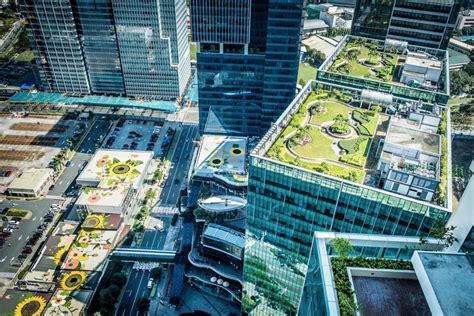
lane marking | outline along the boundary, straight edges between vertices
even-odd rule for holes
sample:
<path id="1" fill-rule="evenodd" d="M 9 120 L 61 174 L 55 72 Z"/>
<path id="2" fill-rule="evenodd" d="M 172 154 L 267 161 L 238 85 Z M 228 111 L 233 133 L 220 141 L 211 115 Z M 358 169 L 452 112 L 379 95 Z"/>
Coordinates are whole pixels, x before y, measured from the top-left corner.
<path id="1" fill-rule="evenodd" d="M 18 239 L 19 240 L 21 240 L 23 237 L 23 235 L 20 235 Z"/>
<path id="2" fill-rule="evenodd" d="M 5 262 L 5 260 L 6 260 L 8 256 L 5 256 L 4 258 L 0 260 L 1 263 Z"/>

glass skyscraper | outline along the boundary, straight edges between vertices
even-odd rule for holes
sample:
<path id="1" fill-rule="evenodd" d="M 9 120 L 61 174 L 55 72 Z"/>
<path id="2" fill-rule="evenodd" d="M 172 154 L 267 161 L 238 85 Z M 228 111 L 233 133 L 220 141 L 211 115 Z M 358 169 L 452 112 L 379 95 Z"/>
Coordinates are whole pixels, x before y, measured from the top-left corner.
<path id="1" fill-rule="evenodd" d="M 91 93 L 137 97 L 169 99 L 175 99 L 182 96 L 191 75 L 188 38 L 186 23 L 186 0 L 144 0 L 134 1 L 116 0 L 62 0 L 58 1 L 42 0 L 22 0 L 20 4 L 21 11 L 28 22 L 32 47 L 36 54 L 36 62 L 44 89 L 53 92 L 78 93 Z"/>
<path id="2" fill-rule="evenodd" d="M 198 44 L 197 65 L 199 96 L 199 115 L 201 131 L 218 132 L 241 135 L 262 135 L 289 104 L 294 97 L 298 70 L 300 33 L 302 24 L 303 0 L 278 1 L 274 0 L 251 1 L 247 0 L 192 0 L 191 5 L 192 40 Z M 214 126 L 205 126 L 211 112 Z"/>
<path id="3" fill-rule="evenodd" d="M 382 40 L 389 38 L 405 41 L 412 45 L 424 46 L 433 48 L 446 49 L 450 38 L 455 26 L 457 18 L 461 5 L 461 0 L 357 0 L 352 26 L 352 34 L 358 36 L 370 37 Z"/>

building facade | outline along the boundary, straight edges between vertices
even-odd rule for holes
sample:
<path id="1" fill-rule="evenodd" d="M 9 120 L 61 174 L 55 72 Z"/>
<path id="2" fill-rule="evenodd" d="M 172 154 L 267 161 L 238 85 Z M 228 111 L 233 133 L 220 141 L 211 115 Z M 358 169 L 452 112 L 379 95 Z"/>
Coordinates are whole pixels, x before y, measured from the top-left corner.
<path id="1" fill-rule="evenodd" d="M 227 1 L 193 0 L 191 4 L 191 12 L 192 38 L 198 45 L 197 62 L 199 97 L 199 108 L 200 128 L 203 132 L 208 118 L 211 112 L 214 120 L 220 123 L 219 131 L 230 134 L 245 135 L 262 135 L 294 98 L 298 68 L 300 35 L 302 28 L 303 0 L 281 1 L 274 0 L 256 1 L 245 0 Z M 211 129 L 212 132 L 218 132 L 217 128 Z"/>
<path id="2" fill-rule="evenodd" d="M 297 151 L 284 151 L 291 146 L 291 129 L 295 124 L 294 118 L 303 115 L 306 104 L 314 103 L 317 95 L 321 95 L 323 100 L 332 99 L 331 87 L 340 93 L 348 89 L 321 82 L 307 84 L 297 97 L 256 147 L 250 156 L 246 244 L 244 266 L 244 310 L 251 315 L 296 315 L 301 298 L 304 282 L 308 272 L 308 261 L 311 251 L 313 232 L 317 231 L 410 236 L 429 236 L 431 228 L 440 223 L 445 224 L 451 216 L 449 199 L 439 202 L 426 202 L 420 197 L 409 196 L 384 189 L 385 179 L 376 172 L 377 161 L 370 158 L 361 165 L 365 173 L 363 180 L 356 181 L 338 173 L 354 167 L 350 164 L 338 172 L 338 167 L 331 167 L 334 158 L 328 159 L 321 155 L 316 162 L 297 155 Z M 382 159 L 376 149 L 380 140 L 372 139 L 374 149 L 366 149 L 366 156 Z M 387 133 L 384 121 L 391 119 L 383 114 L 384 119 L 376 119 L 378 133 Z M 347 103 L 356 104 L 359 97 L 356 89 L 351 89 Z M 394 98 L 388 107 L 405 108 L 402 104 L 398 105 Z M 445 155 L 442 168 L 447 168 L 448 161 Z M 347 109 L 352 113 L 359 111 L 352 106 Z M 324 151 L 322 141 L 318 145 L 318 150 Z M 420 112 L 428 107 L 420 104 Z M 310 128 L 311 137 L 317 137 L 317 133 L 312 133 Z M 321 127 L 320 132 L 325 134 L 325 129 Z M 435 110 L 431 115 L 438 116 Z M 325 161 L 318 166 L 318 161 Z"/>
<path id="3" fill-rule="evenodd" d="M 405 41 L 412 45 L 443 49 L 446 49 L 452 33 L 455 27 L 459 11 L 461 7 L 461 0 L 455 0 L 446 1 L 440 0 L 433 1 L 429 0 L 391 0 L 387 1 L 383 0 L 358 0 L 356 5 L 352 27 L 352 35 L 367 37 L 383 40 L 389 38 Z"/>
<path id="4" fill-rule="evenodd" d="M 132 2 L 128 1 L 94 0 L 62 1 L 26 0 L 20 2 L 20 8 L 28 23 L 32 48 L 36 55 L 36 64 L 40 73 L 42 88 L 50 92 L 119 95 L 141 98 L 158 98 L 168 100 L 176 99 L 183 95 L 191 74 L 190 65 L 188 37 L 186 26 L 186 5 L 184 0 L 144 0 Z"/>

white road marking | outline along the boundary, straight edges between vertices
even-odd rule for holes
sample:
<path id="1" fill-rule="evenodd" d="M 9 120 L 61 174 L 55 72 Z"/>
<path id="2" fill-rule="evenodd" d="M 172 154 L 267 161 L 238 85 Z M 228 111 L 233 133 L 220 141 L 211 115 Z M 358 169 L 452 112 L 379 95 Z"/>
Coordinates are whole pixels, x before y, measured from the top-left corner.
<path id="1" fill-rule="evenodd" d="M 33 217 L 32 221 L 34 221 L 38 218 L 37 217 L 38 216 Z"/>
<path id="2" fill-rule="evenodd" d="M 0 260 L 1 263 L 5 262 L 5 261 L 7 257 L 6 255 L 4 258 Z"/>
<path id="3" fill-rule="evenodd" d="M 20 235 L 18 239 L 19 240 L 21 240 L 23 237 L 23 235 Z"/>

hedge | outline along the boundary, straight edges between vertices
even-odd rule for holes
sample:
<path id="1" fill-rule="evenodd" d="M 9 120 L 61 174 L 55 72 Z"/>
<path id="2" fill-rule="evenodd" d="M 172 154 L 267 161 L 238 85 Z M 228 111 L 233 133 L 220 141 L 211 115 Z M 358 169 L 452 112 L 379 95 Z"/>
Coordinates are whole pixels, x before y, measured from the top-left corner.
<path id="1" fill-rule="evenodd" d="M 6 216 L 21 217 L 25 217 L 28 213 L 30 211 L 20 209 L 16 209 L 12 208 L 7 211 Z"/>
<path id="2" fill-rule="evenodd" d="M 339 146 L 346 151 L 347 151 L 348 154 L 352 154 L 356 153 L 359 149 L 361 144 L 366 138 L 367 137 L 357 137 L 359 138 L 345 140 L 341 140 L 339 143 Z"/>
<path id="3" fill-rule="evenodd" d="M 369 123 L 370 119 L 366 114 L 356 110 L 354 110 L 353 113 L 353 119 L 361 124 Z"/>
<path id="4" fill-rule="evenodd" d="M 357 131 L 360 135 L 367 136 L 372 136 L 372 135 L 368 129 L 364 126 L 363 125 L 359 125 L 355 127 Z"/>
<path id="5" fill-rule="evenodd" d="M 358 309 L 359 309 L 354 300 L 353 293 L 347 271 L 347 267 L 369 268 L 378 269 L 414 270 L 410 261 L 394 260 L 390 260 L 378 258 L 371 258 L 357 257 L 353 258 L 331 257 L 331 263 L 334 277 L 334 281 L 338 297 L 340 314 L 344 316 L 351 316 L 355 315 Z"/>

